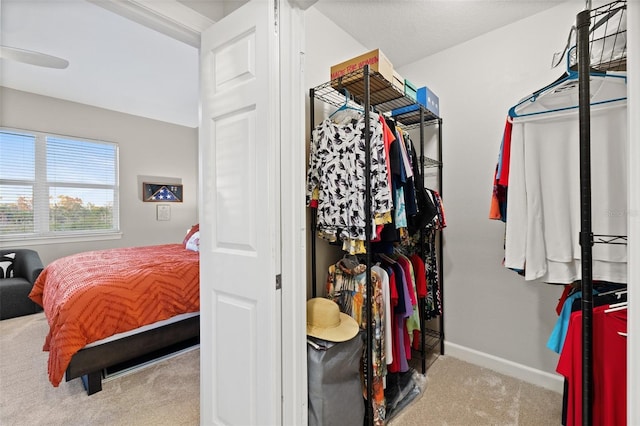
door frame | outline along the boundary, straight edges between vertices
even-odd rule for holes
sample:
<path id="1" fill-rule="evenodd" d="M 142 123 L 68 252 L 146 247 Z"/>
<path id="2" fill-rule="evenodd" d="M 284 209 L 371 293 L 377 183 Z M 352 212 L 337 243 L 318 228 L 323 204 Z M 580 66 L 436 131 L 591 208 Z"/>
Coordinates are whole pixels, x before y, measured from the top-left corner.
<path id="1" fill-rule="evenodd" d="M 282 345 L 281 349 L 282 377 L 282 424 L 306 425 L 308 421 L 306 342 L 306 317 L 307 279 L 306 230 L 305 187 L 305 87 L 304 66 L 305 40 L 304 11 L 318 0 L 281 0 L 288 3 L 288 7 L 281 7 L 280 14 L 281 118 L 281 222 L 282 284 L 281 297 L 282 317 Z M 215 23 L 175 0 L 165 0 L 160 8 L 148 0 L 111 0 L 107 2 L 87 0 L 113 12 L 199 49 L 200 43 L 200 33 Z"/>
<path id="2" fill-rule="evenodd" d="M 307 264 L 306 241 L 305 176 L 306 172 L 305 119 L 305 82 L 304 66 L 305 40 L 304 11 L 295 5 L 289 7 L 281 7 L 280 17 L 281 69 L 280 84 L 281 88 L 281 186 L 281 263 L 282 285 L 281 301 L 282 305 L 282 390 L 283 394 L 282 421 L 284 425 L 307 425 L 308 419 L 306 333 Z"/>

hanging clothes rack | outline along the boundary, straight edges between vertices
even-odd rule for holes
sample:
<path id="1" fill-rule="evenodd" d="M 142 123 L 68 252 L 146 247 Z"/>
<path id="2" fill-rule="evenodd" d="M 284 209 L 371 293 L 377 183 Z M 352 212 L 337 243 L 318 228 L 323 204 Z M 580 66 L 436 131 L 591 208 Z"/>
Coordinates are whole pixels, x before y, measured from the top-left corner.
<path id="1" fill-rule="evenodd" d="M 365 152 L 365 176 L 371 176 L 371 161 L 369 153 L 371 149 L 371 138 L 369 126 L 371 110 L 383 114 L 406 106 L 417 105 L 416 109 L 393 118 L 408 128 L 420 127 L 420 164 L 423 170 L 427 167 L 439 167 L 438 178 L 440 194 L 442 191 L 442 119 L 400 91 L 376 71 L 371 71 L 369 66 L 365 65 L 362 69 L 324 83 L 309 90 L 310 106 L 310 137 L 312 141 L 315 118 L 315 99 L 339 108 L 351 107 L 363 109 L 365 124 L 364 128 Z M 367 385 L 367 395 L 372 396 L 373 371 L 372 356 L 374 334 L 372 315 L 372 300 L 373 289 L 370 270 L 373 264 L 371 245 L 371 226 L 366 227 L 366 300 L 365 304 L 367 325 L 366 330 L 366 357 L 365 374 Z M 440 344 L 440 353 L 444 355 L 444 306 L 439 317 L 439 330 L 426 332 L 421 313 L 422 374 L 426 371 L 426 353 L 425 338 L 427 334 L 437 339 Z M 317 218 L 313 212 L 311 218 L 311 271 L 312 297 L 317 297 Z M 438 160 L 427 158 L 424 154 L 424 125 L 438 125 Z M 372 199 L 370 179 L 366 179 L 365 198 L 366 224 L 372 223 L 371 205 Z M 366 407 L 366 418 L 369 424 L 373 424 L 373 414 L 372 397 Z M 438 267 L 442 269 L 443 256 L 442 243 L 442 235 L 440 231 L 438 249 Z M 439 273 L 441 294 L 442 296 L 443 274 Z M 421 247 L 424 241 L 424 235 L 421 231 Z"/>

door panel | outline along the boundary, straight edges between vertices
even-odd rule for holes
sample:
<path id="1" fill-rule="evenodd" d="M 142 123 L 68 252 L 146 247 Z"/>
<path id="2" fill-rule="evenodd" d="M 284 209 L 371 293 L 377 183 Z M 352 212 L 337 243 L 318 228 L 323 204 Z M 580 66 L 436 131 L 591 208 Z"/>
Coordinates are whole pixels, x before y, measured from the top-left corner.
<path id="1" fill-rule="evenodd" d="M 217 184 L 217 189 L 215 205 L 216 219 L 214 232 L 215 238 L 214 249 L 218 251 L 225 251 L 236 250 L 239 255 L 242 251 L 245 255 L 256 255 L 256 226 L 257 221 L 256 212 L 256 169 L 255 130 L 256 125 L 255 108 L 245 110 L 235 111 L 228 115 L 215 120 L 212 125 L 216 140 L 225 141 L 218 144 L 215 162 L 215 180 Z"/>
<path id="2" fill-rule="evenodd" d="M 279 128 L 278 42 L 275 20 L 275 0 L 252 0 L 202 33 L 201 56 L 200 196 L 201 273 L 201 424 L 237 425 L 278 424 L 281 418 L 281 371 L 280 360 L 281 330 L 280 293 L 275 286 L 275 276 L 280 273 L 279 257 L 280 183 L 277 165 L 280 153 Z"/>

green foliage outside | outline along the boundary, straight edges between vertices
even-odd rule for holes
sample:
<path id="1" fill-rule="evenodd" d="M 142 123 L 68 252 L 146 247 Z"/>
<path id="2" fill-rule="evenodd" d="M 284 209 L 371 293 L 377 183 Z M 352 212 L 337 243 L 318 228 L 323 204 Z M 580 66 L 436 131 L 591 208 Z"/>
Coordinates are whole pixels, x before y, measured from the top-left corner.
<path id="1" fill-rule="evenodd" d="M 84 204 L 81 198 L 59 195 L 56 202 L 50 202 L 49 209 L 49 232 L 96 230 L 108 230 L 113 228 L 113 206 L 97 206 L 91 203 Z M 34 233 L 34 220 L 32 200 L 21 196 L 16 203 L 0 203 L 0 234 Z"/>

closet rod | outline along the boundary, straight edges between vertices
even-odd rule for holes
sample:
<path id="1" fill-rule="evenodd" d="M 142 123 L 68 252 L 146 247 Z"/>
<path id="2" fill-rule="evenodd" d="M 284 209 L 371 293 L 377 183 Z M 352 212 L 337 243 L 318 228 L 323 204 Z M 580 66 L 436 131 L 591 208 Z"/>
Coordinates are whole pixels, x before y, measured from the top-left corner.
<path id="1" fill-rule="evenodd" d="M 590 10 L 586 10 L 579 13 L 576 18 L 577 29 L 578 62 L 579 84 L 579 127 L 580 149 L 580 192 L 581 214 L 581 229 L 580 236 L 582 277 L 581 275 L 582 321 L 582 417 L 584 426 L 589 426 L 593 425 L 592 412 L 592 374 L 593 370 L 592 347 L 593 330 L 592 325 L 593 302 L 592 287 L 592 248 L 593 242 L 591 208 L 590 116 L 590 61 L 589 44 Z"/>

